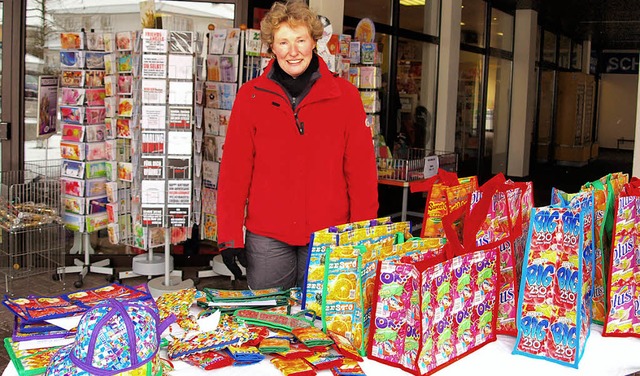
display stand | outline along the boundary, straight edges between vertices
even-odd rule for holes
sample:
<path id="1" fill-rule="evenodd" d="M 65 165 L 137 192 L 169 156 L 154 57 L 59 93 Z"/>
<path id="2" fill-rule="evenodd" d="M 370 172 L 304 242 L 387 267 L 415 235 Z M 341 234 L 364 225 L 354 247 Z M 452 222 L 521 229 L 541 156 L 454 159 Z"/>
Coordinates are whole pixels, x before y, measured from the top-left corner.
<path id="1" fill-rule="evenodd" d="M 74 248 L 79 244 L 76 254 L 81 252 L 85 255 L 83 260 L 76 258 L 73 266 L 66 266 L 58 269 L 58 274 L 79 273 L 80 279 L 74 283 L 74 287 L 78 288 L 82 287 L 84 278 L 89 272 L 108 275 L 108 280 L 112 282 L 114 278 L 113 276 L 114 272 L 113 268 L 108 266 L 110 265 L 110 259 L 105 259 L 92 263 L 90 260 L 90 255 L 94 253 L 94 251 L 90 243 L 90 233 L 75 233 L 74 234 Z M 72 248 L 72 253 L 74 253 Z"/>
<path id="2" fill-rule="evenodd" d="M 208 32 L 206 68 L 207 76 L 204 84 L 203 125 L 196 124 L 203 135 L 197 142 L 202 142 L 201 149 L 196 144 L 196 171 L 200 162 L 202 166 L 201 231 L 201 239 L 210 241 L 217 242 L 217 215 L 216 211 L 218 170 L 222 157 L 223 147 L 231 111 L 239 85 L 243 80 L 243 67 L 246 61 L 245 51 L 253 51 L 252 56 L 260 56 L 260 36 L 258 30 L 221 29 Z M 233 280 L 233 275 L 223 263 L 220 255 L 213 257 L 210 263 L 211 269 L 198 272 L 198 278 L 203 278 L 215 276 L 230 276 Z M 244 78 L 252 78 L 257 75 L 255 59 L 248 62 L 250 67 L 244 71 Z M 240 266 L 241 270 L 246 271 Z"/>
<path id="3" fill-rule="evenodd" d="M 117 195 L 110 199 L 110 240 L 146 251 L 132 259 L 132 269 L 118 273 L 119 279 L 143 276 L 149 277 L 149 290 L 156 296 L 165 292 L 193 286 L 192 280 L 182 281 L 182 273 L 174 270 L 171 245 L 186 240 L 192 221 L 193 184 L 192 180 L 193 144 L 194 55 L 199 52 L 198 36 L 190 31 L 171 31 L 159 29 L 146 29 L 136 32 L 117 32 L 115 38 L 120 54 L 117 62 L 130 61 L 130 70 L 118 69 L 118 91 L 125 96 L 119 98 L 117 135 L 123 139 L 125 152 L 118 154 L 118 183 L 123 183 L 130 188 L 122 188 L 114 183 L 110 183 Z M 163 247 L 164 253 L 153 253 L 159 247 Z M 159 275 L 165 275 L 161 278 L 151 279 Z"/>
<path id="4" fill-rule="evenodd" d="M 113 269 L 108 267 L 109 262 L 108 258 L 91 266 L 90 256 L 94 251 L 90 243 L 90 233 L 107 227 L 106 198 L 105 137 L 106 130 L 105 79 L 104 42 L 102 33 L 92 32 L 61 33 L 60 39 L 61 45 L 60 59 L 62 68 L 60 94 L 61 102 L 58 109 L 62 132 L 60 146 L 62 161 L 61 171 L 62 199 L 65 213 L 63 219 L 65 226 L 75 232 L 74 243 L 71 253 L 84 255 L 84 260 L 74 259 L 74 266 L 62 268 L 61 273 L 79 273 L 79 280 L 74 283 L 75 287 L 80 288 L 87 273 L 91 272 L 109 275 L 112 280 Z"/>

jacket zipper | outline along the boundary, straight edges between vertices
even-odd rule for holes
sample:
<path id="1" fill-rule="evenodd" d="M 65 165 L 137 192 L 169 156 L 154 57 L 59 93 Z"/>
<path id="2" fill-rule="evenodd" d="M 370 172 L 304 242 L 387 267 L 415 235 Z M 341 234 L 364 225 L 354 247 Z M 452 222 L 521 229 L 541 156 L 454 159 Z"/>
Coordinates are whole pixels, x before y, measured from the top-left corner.
<path id="1" fill-rule="evenodd" d="M 300 135 L 304 135 L 304 122 L 300 122 L 298 116 L 299 109 L 296 110 L 296 97 L 292 97 L 290 102 L 296 126 Z M 266 89 L 256 86 L 254 86 L 255 89 L 261 91 L 273 94 L 287 101 L 289 99 L 277 92 Z"/>

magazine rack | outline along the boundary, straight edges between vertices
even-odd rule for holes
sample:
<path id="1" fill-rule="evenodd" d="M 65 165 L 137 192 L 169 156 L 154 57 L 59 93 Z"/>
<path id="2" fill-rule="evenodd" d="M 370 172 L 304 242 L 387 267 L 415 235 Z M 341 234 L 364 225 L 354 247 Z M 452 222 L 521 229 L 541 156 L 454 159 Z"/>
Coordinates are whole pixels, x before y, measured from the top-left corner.
<path id="1" fill-rule="evenodd" d="M 413 181 L 423 180 L 435 174 L 439 168 L 452 172 L 457 172 L 457 154 L 453 152 L 449 152 L 429 150 L 418 148 L 409 148 L 402 151 L 397 151 L 393 158 L 377 158 L 378 180 L 379 184 L 384 185 L 398 187 L 402 187 L 402 202 L 401 211 L 391 214 L 392 217 L 400 217 L 400 221 L 405 221 L 408 215 L 415 217 L 422 218 L 424 213 L 420 212 L 407 211 L 410 183 Z M 419 229 L 422 224 L 418 224 L 412 227 L 412 231 Z M 425 176 L 425 170 L 427 170 L 427 176 Z"/>

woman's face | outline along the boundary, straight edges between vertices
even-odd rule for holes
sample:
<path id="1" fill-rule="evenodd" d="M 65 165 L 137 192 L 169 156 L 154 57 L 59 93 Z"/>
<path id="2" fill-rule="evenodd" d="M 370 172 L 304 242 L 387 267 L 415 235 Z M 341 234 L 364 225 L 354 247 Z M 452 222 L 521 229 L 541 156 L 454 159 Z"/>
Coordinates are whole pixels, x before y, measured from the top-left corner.
<path id="1" fill-rule="evenodd" d="M 279 65 L 286 73 L 295 78 L 304 73 L 309 65 L 312 58 L 315 42 L 311 36 L 307 27 L 303 25 L 291 26 L 286 21 L 279 25 L 274 34 L 274 39 L 271 48 L 275 55 Z"/>

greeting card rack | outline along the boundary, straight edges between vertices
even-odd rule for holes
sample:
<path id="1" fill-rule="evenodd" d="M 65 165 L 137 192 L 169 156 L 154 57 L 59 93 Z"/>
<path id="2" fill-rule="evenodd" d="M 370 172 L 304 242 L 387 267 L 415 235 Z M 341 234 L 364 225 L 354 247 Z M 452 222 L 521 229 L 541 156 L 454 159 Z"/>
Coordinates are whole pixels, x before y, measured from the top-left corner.
<path id="1" fill-rule="evenodd" d="M 90 233 L 106 228 L 107 222 L 106 206 L 107 201 L 106 194 L 107 168 L 105 150 L 107 135 L 107 118 L 105 54 L 105 45 L 102 33 L 92 32 L 64 32 L 60 34 L 61 49 L 60 54 L 61 73 L 60 86 L 60 105 L 58 109 L 62 132 L 60 146 L 62 161 L 61 172 L 63 219 L 67 228 L 75 232 L 74 243 L 70 253 L 84 254 L 84 260 L 74 259 L 74 266 L 64 267 L 64 273 L 79 273 L 79 280 L 73 284 L 78 288 L 82 286 L 84 276 L 89 272 L 109 275 L 109 279 L 113 279 L 113 268 L 108 267 L 110 261 L 106 259 L 90 264 L 90 254 L 94 253 L 90 243 Z"/>
<path id="2" fill-rule="evenodd" d="M 261 50 L 260 34 L 258 30 L 244 30 L 232 28 L 212 30 L 208 33 L 206 67 L 206 80 L 204 84 L 203 117 L 202 127 L 198 127 L 203 136 L 196 141 L 196 151 L 195 158 L 197 167 L 201 162 L 201 170 L 196 167 L 196 171 L 202 171 L 200 218 L 201 239 L 217 242 L 217 215 L 216 210 L 218 173 L 223 152 L 223 148 L 232 108 L 239 85 L 244 81 L 254 78 L 259 74 Z M 219 255 L 213 257 L 210 263 L 212 269 L 198 272 L 198 278 L 222 275 L 234 278 Z"/>
<path id="3" fill-rule="evenodd" d="M 65 232 L 61 217 L 60 184 L 59 178 L 54 176 L 59 167 L 52 168 L 51 172 L 44 166 L 38 165 L 39 174 L 31 170 L 10 171 L 0 173 L 0 250 L 0 274 L 3 278 L 5 294 L 13 294 L 13 284 L 18 280 L 34 281 L 32 277 L 39 275 L 49 275 L 62 285 L 47 283 L 33 286 L 34 290 L 51 292 L 65 288 L 64 273 L 60 273 L 65 261 Z"/>
<path id="4" fill-rule="evenodd" d="M 189 31 L 173 31 L 158 29 L 144 29 L 140 31 L 117 32 L 109 40 L 109 67 L 108 92 L 113 93 L 114 117 L 109 123 L 111 140 L 107 143 L 107 156 L 110 166 L 110 178 L 106 185 L 108 228 L 109 239 L 113 243 L 123 244 L 143 252 L 132 259 L 132 270 L 118 273 L 118 279 L 140 276 L 163 276 L 149 281 L 149 288 L 155 295 L 167 290 L 186 288 L 191 281 L 181 281 L 182 273 L 173 269 L 173 259 L 171 255 L 171 245 L 186 240 L 192 223 L 192 191 L 194 100 L 194 55 L 200 52 L 201 40 L 196 33 Z M 154 249 L 163 247 L 164 253 L 154 253 Z"/>

